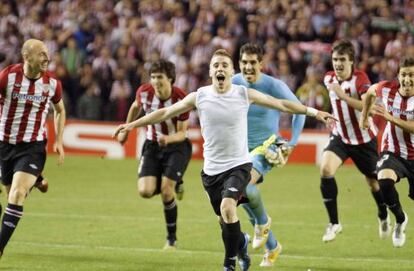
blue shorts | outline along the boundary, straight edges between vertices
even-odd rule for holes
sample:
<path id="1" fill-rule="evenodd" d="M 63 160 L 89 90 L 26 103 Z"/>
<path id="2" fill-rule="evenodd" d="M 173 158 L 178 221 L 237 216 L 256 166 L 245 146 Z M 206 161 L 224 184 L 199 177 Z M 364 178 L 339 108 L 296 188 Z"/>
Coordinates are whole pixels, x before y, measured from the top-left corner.
<path id="1" fill-rule="evenodd" d="M 269 163 L 266 159 L 264 155 L 260 154 L 250 155 L 252 161 L 253 167 L 258 173 L 262 176 L 266 175 L 273 167 L 273 165 Z"/>

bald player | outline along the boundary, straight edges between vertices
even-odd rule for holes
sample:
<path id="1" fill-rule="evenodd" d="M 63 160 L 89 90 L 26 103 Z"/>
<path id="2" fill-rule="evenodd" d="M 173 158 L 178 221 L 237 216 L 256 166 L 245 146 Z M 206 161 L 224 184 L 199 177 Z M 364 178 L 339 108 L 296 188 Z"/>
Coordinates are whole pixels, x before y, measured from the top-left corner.
<path id="1" fill-rule="evenodd" d="M 53 146 L 54 151 L 58 153 L 58 166 L 64 162 L 64 153 L 62 141 L 63 129 L 66 117 L 62 96 L 62 87 L 60 81 L 47 71 L 49 60 L 48 50 L 42 40 L 30 39 L 23 44 L 21 51 L 23 63 L 13 64 L 0 71 L 0 162 L 2 181 L 8 193 L 7 205 L 2 218 L 0 236 L 0 257 L 19 222 L 23 214 L 23 203 L 30 190 L 34 186 L 44 167 L 46 159 L 46 131 L 45 122 L 51 103 L 54 108 L 54 121 L 56 133 L 56 140 Z"/>

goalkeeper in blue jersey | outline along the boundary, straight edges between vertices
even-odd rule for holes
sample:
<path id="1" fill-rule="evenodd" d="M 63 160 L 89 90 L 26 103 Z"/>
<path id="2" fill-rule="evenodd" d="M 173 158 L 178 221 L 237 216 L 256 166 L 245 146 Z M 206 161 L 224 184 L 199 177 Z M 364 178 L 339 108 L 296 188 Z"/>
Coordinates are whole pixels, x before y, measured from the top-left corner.
<path id="1" fill-rule="evenodd" d="M 287 161 L 287 159 L 297 142 L 304 125 L 305 119 L 305 115 L 294 115 L 292 121 L 292 136 L 290 141 L 286 141 L 280 140 L 279 133 L 279 129 L 280 111 L 272 110 L 252 104 L 249 109 L 248 114 L 248 144 L 253 164 L 253 168 L 251 173 L 252 178 L 246 189 L 246 193 L 250 203 L 242 204 L 254 226 L 254 237 L 252 243 L 253 248 L 257 249 L 266 245 L 266 251 L 260 266 L 264 267 L 273 265 L 282 250 L 282 246 L 278 242 L 270 229 L 271 223 L 271 219 L 267 214 L 258 189 L 256 185 L 262 181 L 264 176 L 275 166 L 282 167 Z M 236 74 L 232 79 L 232 83 L 245 86 L 259 91 L 279 99 L 285 99 L 300 103 L 296 97 L 286 84 L 280 80 L 276 79 L 261 72 L 263 54 L 263 50 L 259 45 L 248 43 L 241 47 L 240 52 L 240 58 L 239 62 L 241 73 Z"/>

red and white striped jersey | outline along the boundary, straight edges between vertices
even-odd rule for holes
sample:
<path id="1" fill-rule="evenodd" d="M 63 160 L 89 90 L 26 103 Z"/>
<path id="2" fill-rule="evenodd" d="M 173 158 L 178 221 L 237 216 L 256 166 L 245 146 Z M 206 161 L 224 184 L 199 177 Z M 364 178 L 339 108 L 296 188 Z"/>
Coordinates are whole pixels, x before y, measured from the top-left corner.
<path id="1" fill-rule="evenodd" d="M 361 112 L 348 105 L 345 101 L 339 99 L 334 91 L 329 91 L 329 93 L 332 109 L 334 115 L 339 121 L 334 124 L 333 134 L 340 136 L 342 140 L 345 144 L 357 145 L 369 142 L 377 135 L 377 131 L 376 127 L 370 128 L 367 130 L 359 129 L 359 120 Z M 362 95 L 367 91 L 371 83 L 365 72 L 357 70 L 354 70 L 353 74 L 348 80 L 340 82 L 336 76 L 334 71 L 327 72 L 324 78 L 324 83 L 327 88 L 329 84 L 338 83 L 347 95 L 360 100 Z"/>
<path id="2" fill-rule="evenodd" d="M 53 77 L 49 72 L 45 72 L 40 78 L 35 80 L 25 77 L 23 71 L 23 64 L 15 64 L 7 67 L 0 72 L 0 141 L 15 144 L 23 142 L 29 142 L 42 141 L 46 139 L 46 132 L 45 123 L 50 105 L 50 101 L 56 104 L 61 100 L 62 94 L 62 89 L 60 81 Z"/>
<path id="3" fill-rule="evenodd" d="M 167 107 L 183 99 L 187 95 L 186 92 L 179 88 L 173 86 L 171 95 L 169 99 L 165 100 L 161 100 L 155 95 L 155 91 L 151 84 L 142 84 L 137 90 L 136 93 L 136 100 L 140 109 L 141 108 L 143 109 L 146 115 L 152 112 L 161 108 Z M 173 134 L 177 132 L 177 121 L 186 121 L 189 117 L 189 113 L 187 112 L 175 117 L 174 117 L 158 124 L 148 125 L 146 128 L 146 139 L 154 141 L 158 141 L 158 138 L 162 135 L 169 135 Z"/>
<path id="4" fill-rule="evenodd" d="M 376 95 L 381 98 L 382 103 L 387 110 L 393 117 L 402 119 L 403 120 L 414 121 L 414 96 L 410 97 L 402 97 L 398 91 L 399 87 L 399 83 L 396 81 L 388 82 L 390 81 L 381 81 L 376 90 Z M 381 151 L 388 151 L 393 153 L 396 155 L 408 160 L 414 160 L 414 134 L 405 131 L 391 122 L 387 122 L 383 133 L 381 145 Z"/>

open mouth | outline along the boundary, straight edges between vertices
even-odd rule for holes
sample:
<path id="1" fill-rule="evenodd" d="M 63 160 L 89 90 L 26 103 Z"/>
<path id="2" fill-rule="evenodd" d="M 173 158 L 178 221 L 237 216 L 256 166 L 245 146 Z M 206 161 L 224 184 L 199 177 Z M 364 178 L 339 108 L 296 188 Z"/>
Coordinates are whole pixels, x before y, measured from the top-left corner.
<path id="1" fill-rule="evenodd" d="M 217 79 L 219 83 L 223 83 L 225 80 L 225 76 L 220 74 L 216 76 Z"/>

